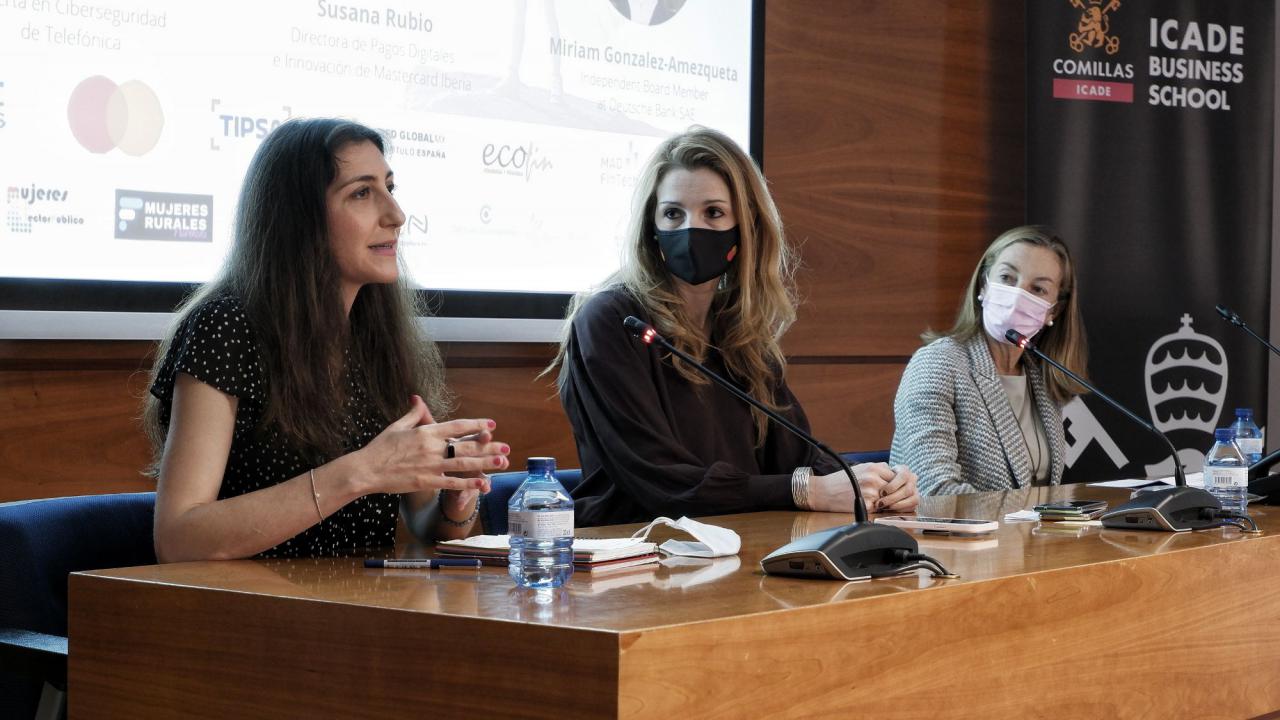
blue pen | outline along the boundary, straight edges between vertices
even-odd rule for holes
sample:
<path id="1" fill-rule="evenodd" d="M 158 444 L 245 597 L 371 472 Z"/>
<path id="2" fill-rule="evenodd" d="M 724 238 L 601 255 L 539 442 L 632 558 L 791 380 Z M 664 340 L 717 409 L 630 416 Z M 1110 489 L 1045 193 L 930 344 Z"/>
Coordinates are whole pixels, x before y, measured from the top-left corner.
<path id="1" fill-rule="evenodd" d="M 410 559 L 367 559 L 363 562 L 366 568 L 378 568 L 393 569 L 397 568 L 412 569 L 432 569 L 455 568 L 478 569 L 482 567 L 482 562 L 478 559 L 445 558 L 441 559 L 430 558 Z"/>

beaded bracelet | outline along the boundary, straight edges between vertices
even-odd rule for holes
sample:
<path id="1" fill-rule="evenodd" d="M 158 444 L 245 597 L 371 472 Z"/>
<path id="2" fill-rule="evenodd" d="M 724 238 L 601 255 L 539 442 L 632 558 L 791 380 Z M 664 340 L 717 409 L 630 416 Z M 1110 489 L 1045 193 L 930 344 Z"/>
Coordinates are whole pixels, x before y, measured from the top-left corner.
<path id="1" fill-rule="evenodd" d="M 470 525 L 474 522 L 478 515 L 478 510 L 483 493 L 480 493 L 477 497 L 473 507 L 472 513 L 464 520 L 454 520 L 448 517 L 443 508 L 443 504 L 440 505 L 439 513 L 444 522 L 456 527 L 465 527 Z M 440 494 L 449 493 L 454 493 L 458 491 L 448 489 L 443 489 Z"/>

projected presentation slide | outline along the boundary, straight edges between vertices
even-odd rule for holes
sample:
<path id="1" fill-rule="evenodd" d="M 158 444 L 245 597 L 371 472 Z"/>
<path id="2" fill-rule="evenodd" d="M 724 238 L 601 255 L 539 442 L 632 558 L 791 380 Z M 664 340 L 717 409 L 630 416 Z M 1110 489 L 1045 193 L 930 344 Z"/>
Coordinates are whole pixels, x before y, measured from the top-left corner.
<path id="1" fill-rule="evenodd" d="M 0 278 L 200 282 L 212 277 L 229 247 L 239 186 L 250 158 L 265 135 L 289 117 L 339 116 L 356 120 L 382 131 L 405 215 L 400 248 L 415 284 L 437 289 L 574 292 L 599 283 L 616 267 L 639 169 L 661 138 L 695 123 L 721 129 L 747 148 L 750 111 L 751 2 L 745 0 L 469 0 L 344 3 L 319 0 L 186 2 L 86 0 L 0 0 L 0 175 L 7 191 L 0 233 Z"/>

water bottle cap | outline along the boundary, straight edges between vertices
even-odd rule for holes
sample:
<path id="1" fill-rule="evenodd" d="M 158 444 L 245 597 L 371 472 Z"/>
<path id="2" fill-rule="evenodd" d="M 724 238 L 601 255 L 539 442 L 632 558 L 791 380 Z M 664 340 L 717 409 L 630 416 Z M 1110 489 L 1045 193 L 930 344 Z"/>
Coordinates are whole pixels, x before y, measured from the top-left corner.
<path id="1" fill-rule="evenodd" d="M 1215 430 L 1215 441 L 1220 442 L 1230 442 L 1234 440 L 1234 431 L 1230 428 L 1219 428 Z"/>
<path id="2" fill-rule="evenodd" d="M 1235 411 L 1235 415 L 1237 418 L 1246 417 L 1252 417 L 1252 408 L 1236 408 Z"/>
<path id="3" fill-rule="evenodd" d="M 527 461 L 527 472 L 531 474 L 554 474 L 556 467 L 555 459 L 552 457 L 530 457 Z"/>

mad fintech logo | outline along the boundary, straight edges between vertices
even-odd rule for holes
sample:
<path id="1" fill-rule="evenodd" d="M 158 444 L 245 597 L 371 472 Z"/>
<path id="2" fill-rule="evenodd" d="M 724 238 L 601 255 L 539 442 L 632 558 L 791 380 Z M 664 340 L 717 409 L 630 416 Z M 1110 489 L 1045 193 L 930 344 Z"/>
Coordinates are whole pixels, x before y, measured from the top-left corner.
<path id="1" fill-rule="evenodd" d="M 212 242 L 212 195 L 201 195 L 153 192 L 116 189 L 115 235 L 116 239 Z"/>

